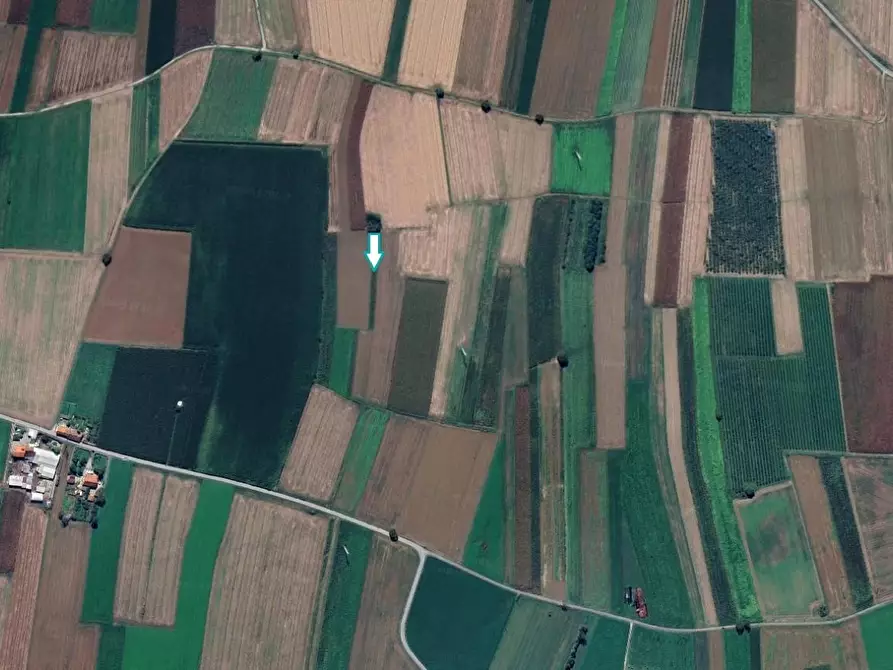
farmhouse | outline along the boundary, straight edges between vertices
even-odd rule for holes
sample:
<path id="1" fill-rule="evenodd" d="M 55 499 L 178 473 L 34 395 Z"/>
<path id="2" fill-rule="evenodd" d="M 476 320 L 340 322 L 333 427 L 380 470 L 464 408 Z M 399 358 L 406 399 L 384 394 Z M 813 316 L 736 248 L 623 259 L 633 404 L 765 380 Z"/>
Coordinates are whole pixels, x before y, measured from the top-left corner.
<path id="1" fill-rule="evenodd" d="M 11 460 L 7 482 L 11 488 L 18 488 L 30 492 L 30 502 L 43 503 L 48 506 L 52 503 L 52 499 L 60 455 L 53 450 L 40 447 L 37 430 L 31 430 L 24 436 L 20 430 L 13 433 L 14 440 L 9 452 Z"/>

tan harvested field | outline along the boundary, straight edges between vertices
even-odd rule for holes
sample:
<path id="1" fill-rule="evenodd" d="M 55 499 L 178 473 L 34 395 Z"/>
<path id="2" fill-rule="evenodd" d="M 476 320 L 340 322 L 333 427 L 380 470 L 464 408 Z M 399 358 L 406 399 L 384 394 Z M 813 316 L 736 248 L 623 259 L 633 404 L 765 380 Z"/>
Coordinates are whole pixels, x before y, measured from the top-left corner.
<path id="1" fill-rule="evenodd" d="M 675 12 L 676 0 L 657 0 L 656 10 L 654 15 L 651 41 L 640 103 L 642 107 L 659 107 L 663 98 L 663 94 L 668 67 L 668 63 L 671 34 L 674 30 L 673 20 Z M 670 106 L 676 106 L 674 101 Z"/>
<path id="2" fill-rule="evenodd" d="M 286 50 L 297 49 L 308 50 L 311 45 L 310 26 L 308 12 L 308 0 L 259 0 L 258 7 L 263 33 L 268 48 L 276 50 Z"/>
<path id="3" fill-rule="evenodd" d="M 91 530 L 87 524 L 79 523 L 66 528 L 55 522 L 50 522 L 47 529 L 43 568 L 37 593 L 37 602 L 28 665 L 30 670 L 91 670 L 95 667 L 99 638 L 99 627 L 79 625 L 85 585 Z"/>
<path id="4" fill-rule="evenodd" d="M 887 600 L 893 593 L 893 518 L 893 462 L 886 459 L 858 458 L 844 458 L 843 463 L 848 481 L 871 582 L 876 601 Z"/>
<path id="5" fill-rule="evenodd" d="M 593 114 L 605 65 L 615 0 L 598 1 L 586 0 L 554 0 L 550 5 L 531 102 L 531 112 L 566 118 L 590 118 Z"/>
<path id="6" fill-rule="evenodd" d="M 75 98 L 131 80 L 135 50 L 135 39 L 131 36 L 101 34 L 75 30 L 59 30 L 52 58 L 52 81 L 46 97 L 41 102 L 56 102 Z"/>
<path id="7" fill-rule="evenodd" d="M 712 631 L 707 633 L 708 665 L 709 670 L 726 670 L 725 657 L 725 648 L 724 635 L 723 631 Z"/>
<path id="8" fill-rule="evenodd" d="M 337 288 L 336 322 L 337 326 L 362 330 L 368 329 L 370 320 L 371 271 L 363 256 L 369 246 L 366 231 L 340 230 L 337 234 L 336 284 Z"/>
<path id="9" fill-rule="evenodd" d="M 760 631 L 762 670 L 790 670 L 794 668 L 819 668 L 831 670 L 868 670 L 867 663 L 858 621 L 852 621 L 840 626 L 815 628 L 770 628 Z"/>
<path id="10" fill-rule="evenodd" d="M 494 102 L 499 101 L 512 25 L 514 0 L 467 0 L 458 58 L 452 87 L 452 91 L 459 95 L 476 99 L 486 99 Z"/>
<path id="11" fill-rule="evenodd" d="M 41 32 L 38 50 L 34 61 L 31 80 L 25 108 L 28 111 L 36 110 L 46 104 L 49 94 L 52 64 L 58 49 L 58 43 L 61 31 L 50 29 L 46 29 Z"/>
<path id="12" fill-rule="evenodd" d="M 448 280 L 453 276 L 456 263 L 461 261 L 467 252 L 475 217 L 475 207 L 450 207 L 437 212 L 431 225 L 427 228 L 402 231 L 400 237 L 399 264 L 402 274 L 409 276 Z"/>
<path id="13" fill-rule="evenodd" d="M 853 603 L 839 542 L 835 532 L 827 494 L 822 481 L 821 470 L 818 460 L 809 456 L 791 455 L 788 459 L 800 509 L 804 522 L 827 606 L 831 615 L 838 616 L 852 611 Z"/>
<path id="14" fill-rule="evenodd" d="M 282 489 L 319 500 L 329 500 L 333 493 L 338 476 L 359 412 L 358 405 L 319 385 L 314 385 L 306 404 L 279 482 Z"/>
<path id="15" fill-rule="evenodd" d="M 774 328 L 776 343 L 776 354 L 781 355 L 802 353 L 804 349 L 797 292 L 794 281 L 787 279 L 777 279 L 771 281 L 771 296 Z"/>
<path id="16" fill-rule="evenodd" d="M 893 5 L 883 0 L 837 0 L 830 6 L 834 8 L 836 14 L 851 31 L 870 49 L 888 60 L 893 60 Z"/>
<path id="17" fill-rule="evenodd" d="M 454 560 L 460 560 L 495 448 L 496 434 L 482 432 L 398 416 L 394 416 L 388 424 L 357 515 L 385 527 L 396 527 L 397 531 Z"/>
<path id="18" fill-rule="evenodd" d="M 27 26 L 0 25 L 0 113 L 8 112 L 13 94 L 27 28 Z"/>
<path id="19" fill-rule="evenodd" d="M 473 208 L 471 229 L 467 244 L 463 247 L 457 247 L 451 266 L 433 385 L 429 413 L 433 417 L 442 418 L 446 411 L 450 372 L 459 346 L 465 346 L 469 344 L 476 317 L 490 222 L 490 209 L 485 207 Z"/>
<path id="20" fill-rule="evenodd" d="M 390 670 L 414 670 L 416 667 L 407 654 L 400 640 L 400 621 L 418 563 L 416 555 L 406 547 L 396 545 L 373 533 L 371 550 L 366 572 L 363 593 L 358 613 L 349 666 L 349 670 L 364 670 L 368 668 L 386 668 Z"/>
<path id="21" fill-rule="evenodd" d="M 199 101 L 209 70 L 213 52 L 207 50 L 190 54 L 165 68 L 160 74 L 160 102 L 158 139 L 160 152 L 164 151 L 185 126 Z"/>
<path id="22" fill-rule="evenodd" d="M 114 616 L 117 621 L 128 622 L 138 622 L 142 621 L 148 590 L 153 538 L 164 482 L 164 476 L 161 472 L 138 467 L 134 472 L 127 507 L 119 560 L 114 607 Z"/>
<path id="23" fill-rule="evenodd" d="M 442 101 L 440 107 L 451 196 L 454 202 L 474 200 L 523 197 L 543 194 L 549 190 L 552 149 L 552 129 L 550 125 L 539 126 L 534 122 L 499 113 L 484 114 L 478 106 L 455 101 Z"/>
<path id="24" fill-rule="evenodd" d="M 654 305 L 655 286 L 659 248 L 661 215 L 663 210 L 661 205 L 666 177 L 670 137 L 671 115 L 662 113 L 659 118 L 654 170 L 652 184 L 652 194 L 648 225 L 644 288 L 646 305 Z"/>
<path id="25" fill-rule="evenodd" d="M 13 574 L 9 600 L 6 606 L 6 621 L 0 639 L 0 670 L 21 670 L 27 667 L 28 658 L 36 607 L 47 523 L 47 516 L 39 506 L 29 505 L 24 510 L 16 564 L 17 568 Z"/>
<path id="26" fill-rule="evenodd" d="M 254 0 L 217 0 L 215 14 L 214 39 L 217 44 L 248 46 L 261 46 L 262 42 Z"/>
<path id="27" fill-rule="evenodd" d="M 135 345 L 179 348 L 183 343 L 191 248 L 191 235 L 183 232 L 142 229 L 123 227 L 118 235 L 113 252 L 113 261 L 106 271 L 87 320 L 83 335 L 84 340 Z"/>
<path id="28" fill-rule="evenodd" d="M 683 524 L 685 540 L 691 560 L 698 592 L 704 613 L 704 624 L 715 625 L 718 621 L 703 545 L 683 450 L 682 417 L 682 404 L 680 392 L 677 338 L 678 334 L 677 311 L 673 309 L 663 309 L 661 315 L 663 354 L 663 387 L 665 395 L 665 412 L 669 461 L 671 466 L 677 499 L 668 501 L 668 507 L 678 507 Z"/>
<path id="29" fill-rule="evenodd" d="M 567 598 L 566 577 L 566 519 L 564 485 L 564 453 L 562 449 L 561 370 L 556 360 L 541 365 L 539 370 L 540 468 L 540 522 L 542 594 L 562 601 Z"/>
<path id="30" fill-rule="evenodd" d="M 279 58 L 258 132 L 259 140 L 301 144 L 334 144 L 339 135 L 355 82 L 355 77 L 339 70 L 308 61 Z"/>
<path id="31" fill-rule="evenodd" d="M 712 192 L 713 170 L 712 140 L 710 119 L 705 116 L 694 116 L 691 149 L 686 190 L 687 198 L 685 203 L 679 272 L 677 304 L 681 307 L 691 305 L 693 281 L 694 277 L 705 273 L 707 239 L 709 227 L 709 217 L 712 210 Z"/>
<path id="32" fill-rule="evenodd" d="M 446 2 L 439 0 L 413 0 L 410 7 L 398 73 L 398 82 L 423 88 L 437 86 L 451 90 L 456 76 L 466 12 L 467 0 L 453 0 Z"/>
<path id="33" fill-rule="evenodd" d="M 808 118 L 803 120 L 808 190 L 807 199 L 809 205 L 815 268 L 818 279 L 866 280 L 868 276 L 865 265 L 861 191 L 859 185 L 859 174 L 854 125 L 850 122 Z"/>
<path id="34" fill-rule="evenodd" d="M 669 41 L 667 61 L 667 67 L 661 105 L 665 107 L 673 107 L 679 104 L 683 75 L 686 38 L 689 18 L 690 0 L 677 0 L 674 5 L 671 21 L 671 31 Z"/>
<path id="35" fill-rule="evenodd" d="M 358 333 L 352 389 L 353 395 L 381 405 L 387 404 L 391 383 L 391 375 L 395 353 L 397 335 L 402 309 L 402 302 L 405 282 L 399 271 L 399 250 L 398 235 L 384 233 L 382 237 L 382 246 L 386 253 L 377 270 L 375 319 L 374 329 Z"/>
<path id="36" fill-rule="evenodd" d="M 384 228 L 417 227 L 430 223 L 429 208 L 445 206 L 450 203 L 437 103 L 433 96 L 406 93 L 392 88 L 376 86 L 372 92 L 360 138 L 360 161 L 366 210 L 381 214 Z"/>
<path id="37" fill-rule="evenodd" d="M 508 205 L 507 224 L 503 234 L 499 257 L 499 263 L 503 265 L 524 267 L 526 262 L 535 198 L 524 198 L 510 201 Z"/>
<path id="38" fill-rule="evenodd" d="M 56 417 L 70 367 L 73 361 L 84 322 L 102 270 L 102 265 L 93 258 L 84 259 L 12 253 L 0 254 L 0 285 L 7 287 L 0 308 L 5 317 L 0 324 L 0 373 L 5 382 L 0 389 L 0 411 L 42 425 L 51 425 Z"/>
<path id="39" fill-rule="evenodd" d="M 104 252 L 108 247 L 114 226 L 122 212 L 128 196 L 128 177 L 130 149 L 131 103 L 131 88 L 96 98 L 92 102 L 90 129 L 89 158 L 84 246 L 84 252 L 88 254 Z"/>
<path id="40" fill-rule="evenodd" d="M 321 516 L 311 516 L 296 509 L 237 495 L 234 499 L 225 535 L 217 559 L 209 603 L 201 664 L 202 669 L 237 668 L 241 670 L 304 667 L 312 636 L 312 622 L 319 579 L 323 565 L 328 519 Z"/>
<path id="41" fill-rule="evenodd" d="M 786 272 L 787 276 L 794 281 L 806 281 L 815 279 L 815 269 L 813 257 L 813 246 L 810 213 L 807 197 L 808 186 L 807 181 L 806 153 L 802 119 L 779 119 L 776 129 L 780 197 L 781 201 L 781 220 Z"/>
<path id="42" fill-rule="evenodd" d="M 795 110 L 799 113 L 863 118 L 876 121 L 882 117 L 884 104 L 881 77 L 830 23 L 820 10 L 809 0 L 797 0 L 797 31 L 795 97 Z"/>
<path id="43" fill-rule="evenodd" d="M 320 57 L 338 62 L 360 71 L 375 75 L 381 75 L 384 65 L 394 8 L 395 0 L 364 0 L 360 3 L 353 0 L 296 0 L 306 3 L 313 52 Z"/>
<path id="44" fill-rule="evenodd" d="M 862 123 L 856 125 L 856 153 L 860 166 L 859 185 L 861 191 L 863 222 L 864 250 L 868 271 L 872 274 L 893 274 L 893 158 L 891 154 L 893 123 L 888 121 L 879 125 Z"/>

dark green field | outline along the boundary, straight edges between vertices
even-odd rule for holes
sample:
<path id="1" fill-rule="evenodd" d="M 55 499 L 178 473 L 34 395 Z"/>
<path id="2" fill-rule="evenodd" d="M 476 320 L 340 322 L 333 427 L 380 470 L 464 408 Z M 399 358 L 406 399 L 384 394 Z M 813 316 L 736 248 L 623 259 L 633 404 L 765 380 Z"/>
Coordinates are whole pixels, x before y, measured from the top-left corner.
<path id="1" fill-rule="evenodd" d="M 97 343 L 84 342 L 80 346 L 66 386 L 61 410 L 62 414 L 75 415 L 99 423 L 103 416 L 106 399 L 118 348 L 117 346 Z"/>
<path id="2" fill-rule="evenodd" d="M 751 93 L 751 111 L 758 113 L 794 113 L 794 99 L 796 66 L 795 58 L 797 23 L 797 0 L 752 0 L 752 21 L 753 49 Z"/>
<path id="3" fill-rule="evenodd" d="M 695 653 L 694 636 L 685 634 L 676 634 L 654 631 L 638 627 L 633 630 L 630 646 L 628 661 L 626 665 L 627 670 L 649 670 L 653 668 L 659 668 L 663 670 L 689 670 L 695 668 Z"/>
<path id="4" fill-rule="evenodd" d="M 411 4 L 411 0 L 395 0 L 391 23 L 391 27 L 382 76 L 387 81 L 396 81 L 399 68 Z"/>
<path id="5" fill-rule="evenodd" d="M 568 202 L 565 197 L 545 197 L 537 199 L 534 208 L 527 261 L 528 363 L 531 367 L 551 359 L 556 355 L 561 344 L 561 317 L 560 304 L 556 297 L 560 295 L 560 269 L 562 254 L 560 243 L 562 239 L 563 221 Z"/>
<path id="6" fill-rule="evenodd" d="M 91 29 L 98 32 L 127 33 L 135 33 L 139 3 L 132 0 L 93 0 L 91 8 L 90 23 Z"/>
<path id="7" fill-rule="evenodd" d="M 323 272 L 321 261 L 327 206 L 327 164 L 322 151 L 273 146 L 179 142 L 173 144 L 153 171 L 128 217 L 127 225 L 193 231 L 184 344 L 188 348 L 215 350 L 218 357 L 216 387 L 207 422 L 202 433 L 197 462 L 200 470 L 270 487 L 275 483 L 317 371 Z"/>
<path id="8" fill-rule="evenodd" d="M 96 664 L 96 670 L 121 670 L 122 668 L 124 651 L 126 642 L 126 627 L 105 625 L 101 627 L 100 639 Z"/>
<path id="9" fill-rule="evenodd" d="M 84 242 L 91 105 L 84 102 L 44 114 L 0 119 L 0 247 L 5 248 L 82 251 Z"/>
<path id="10" fill-rule="evenodd" d="M 482 492 L 472 527 L 468 537 L 463 558 L 463 564 L 476 571 L 497 581 L 504 581 L 506 564 L 506 441 L 504 436 L 497 445 L 484 488 Z"/>

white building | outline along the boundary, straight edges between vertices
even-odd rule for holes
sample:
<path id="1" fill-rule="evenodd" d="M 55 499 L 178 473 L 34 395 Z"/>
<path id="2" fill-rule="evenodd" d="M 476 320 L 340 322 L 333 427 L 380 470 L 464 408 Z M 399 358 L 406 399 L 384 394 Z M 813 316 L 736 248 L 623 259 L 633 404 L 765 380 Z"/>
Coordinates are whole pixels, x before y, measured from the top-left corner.
<path id="1" fill-rule="evenodd" d="M 45 479 L 54 479 L 60 456 L 51 451 L 37 447 L 34 450 L 33 463 L 37 467 L 38 477 Z"/>

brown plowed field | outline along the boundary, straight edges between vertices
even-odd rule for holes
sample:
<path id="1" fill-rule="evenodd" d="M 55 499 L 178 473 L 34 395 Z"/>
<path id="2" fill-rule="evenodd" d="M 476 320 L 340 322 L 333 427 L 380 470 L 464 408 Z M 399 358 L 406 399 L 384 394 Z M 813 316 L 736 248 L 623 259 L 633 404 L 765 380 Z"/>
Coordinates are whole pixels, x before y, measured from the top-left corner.
<path id="1" fill-rule="evenodd" d="M 188 56 L 165 68 L 161 74 L 159 124 L 159 151 L 164 151 L 186 124 L 194 111 L 202 92 L 209 70 L 212 57 L 212 51 L 202 51 Z"/>
<path id="2" fill-rule="evenodd" d="M 15 569 L 17 553 L 23 514 L 24 509 L 27 503 L 27 494 L 9 489 L 5 492 L 2 504 L 2 511 L 0 511 L 0 573 L 9 573 Z"/>
<path id="3" fill-rule="evenodd" d="M 791 455 L 788 460 L 796 490 L 798 502 L 805 524 L 821 585 L 830 614 L 837 616 L 851 612 L 853 604 L 839 542 L 835 532 L 827 494 L 822 481 L 821 471 L 818 460 L 809 456 Z"/>
<path id="4" fill-rule="evenodd" d="M 253 0 L 216 0 L 215 9 L 214 35 L 217 43 L 222 44 L 248 46 L 261 46 L 261 38 L 256 9 Z"/>
<path id="5" fill-rule="evenodd" d="M 673 16 L 675 0 L 658 0 L 654 17 L 650 48 L 640 102 L 642 107 L 657 107 L 661 105 L 667 69 L 670 38 L 673 27 Z"/>
<path id="6" fill-rule="evenodd" d="M 475 99 L 486 99 L 494 102 L 498 101 L 505 67 L 513 14 L 514 0 L 467 0 L 458 59 L 452 89 L 456 94 Z"/>
<path id="7" fill-rule="evenodd" d="M 87 524 L 80 523 L 64 528 L 59 523 L 49 522 L 44 551 L 45 560 L 37 593 L 37 603 L 28 666 L 29 670 L 91 670 L 95 667 L 99 636 L 99 627 L 79 625 L 84 593 L 91 529 Z"/>
<path id="8" fill-rule="evenodd" d="M 7 14 L 4 21 L 9 24 L 18 24 L 27 25 L 30 10 L 31 0 L 8 0 L 8 6 L 6 10 Z"/>
<path id="9" fill-rule="evenodd" d="M 150 24 L 151 0 L 138 0 L 137 17 L 135 29 L 135 51 L 133 63 L 133 79 L 138 80 L 144 76 L 147 56 L 148 42 L 148 36 Z"/>
<path id="10" fill-rule="evenodd" d="M 364 253 L 368 250 L 368 237 L 365 231 L 357 231 L 346 229 L 337 233 L 337 282 L 336 326 L 364 330 L 369 329 L 370 313 L 371 272 Z"/>
<path id="11" fill-rule="evenodd" d="M 888 459 L 846 458 L 843 462 L 848 480 L 869 573 L 876 601 L 888 600 L 893 593 L 893 515 L 893 463 Z"/>
<path id="12" fill-rule="evenodd" d="M 395 526 L 400 533 L 413 538 L 428 547 L 456 560 L 461 559 L 495 447 L 495 434 L 394 416 L 388 424 L 358 514 L 385 527 Z"/>
<path id="13" fill-rule="evenodd" d="M 689 20 L 690 0 L 676 0 L 671 19 L 672 25 L 669 42 L 667 61 L 667 69 L 661 105 L 665 107 L 672 107 L 682 104 L 680 97 L 685 61 L 686 36 Z"/>
<path id="14" fill-rule="evenodd" d="M 194 480 L 186 480 L 167 475 L 155 527 L 145 604 L 142 613 L 141 622 L 149 625 L 170 626 L 175 623 L 175 618 L 184 546 L 191 524 L 198 493 L 198 483 Z"/>
<path id="15" fill-rule="evenodd" d="M 802 353 L 804 349 L 800 318 L 799 305 L 795 282 L 787 279 L 772 280 L 771 289 L 771 295 L 776 346 L 776 354 L 781 355 Z"/>
<path id="16" fill-rule="evenodd" d="M 831 5 L 846 26 L 870 49 L 888 60 L 893 60 L 893 6 L 884 0 L 841 0 L 835 2 Z"/>
<path id="17" fill-rule="evenodd" d="M 368 668 L 386 668 L 390 670 L 412 670 L 416 667 L 407 654 L 400 640 L 400 625 L 403 609 L 406 603 L 418 563 L 416 555 L 406 547 L 396 545 L 377 535 L 373 535 L 371 552 L 366 571 L 364 588 L 357 619 L 349 666 L 349 670 L 364 670 Z"/>
<path id="18" fill-rule="evenodd" d="M 890 149 L 893 144 L 893 124 L 885 123 L 880 125 L 858 124 L 856 128 L 857 155 L 860 160 L 860 168 L 859 183 L 863 206 L 864 249 L 868 270 L 872 274 L 893 274 L 893 161 L 891 161 Z"/>
<path id="19" fill-rule="evenodd" d="M 208 670 L 266 668 L 270 669 L 304 667 L 312 635 L 311 629 L 329 522 L 326 517 L 309 515 L 296 509 L 235 495 L 225 535 L 218 555 L 209 603 L 201 663 L 201 668 Z"/>
<path id="20" fill-rule="evenodd" d="M 552 0 L 550 7 L 529 112 L 566 118 L 591 118 L 595 109 L 600 83 L 604 70 L 615 4 L 614 0 Z"/>
<path id="21" fill-rule="evenodd" d="M 869 453 L 893 453 L 893 381 L 887 368 L 893 351 L 893 278 L 875 276 L 870 283 L 842 283 L 834 286 L 832 292 L 832 311 L 840 377 L 840 383 L 848 447 L 849 451 Z"/>
<path id="22" fill-rule="evenodd" d="M 304 409 L 285 465 L 280 478 L 280 485 L 284 490 L 320 500 L 329 500 L 333 493 L 338 476 L 359 412 L 358 405 L 321 386 L 314 385 Z"/>
<path id="23" fill-rule="evenodd" d="M 530 439 L 530 427 L 529 386 L 517 387 L 515 398 L 514 455 L 514 530 L 514 565 L 512 566 L 513 584 L 518 587 L 530 591 L 539 581 L 539 574 L 534 574 L 533 565 L 533 543 L 540 540 L 533 537 L 533 496 L 538 496 L 539 492 L 533 490 L 532 475 L 532 459 Z"/>
<path id="24" fill-rule="evenodd" d="M 17 568 L 13 575 L 10 599 L 7 605 L 7 617 L 0 641 L 0 670 L 22 670 L 27 664 L 37 599 L 45 536 L 47 528 L 47 516 L 40 507 L 28 505 L 24 511 L 21 532 L 21 541 L 18 548 Z"/>
<path id="25" fill-rule="evenodd" d="M 119 558 L 114 607 L 114 616 L 117 621 L 138 622 L 142 621 L 149 585 L 149 576 L 154 533 L 165 476 L 160 472 L 139 467 L 134 473 L 129 496 Z"/>
<path id="26" fill-rule="evenodd" d="M 72 98 L 131 80 L 136 45 L 134 37 L 117 35 L 106 35 L 74 30 L 61 31 L 54 63 L 52 84 L 47 102 L 54 102 Z"/>
<path id="27" fill-rule="evenodd" d="M 216 7 L 217 0 L 177 0 L 174 40 L 174 56 L 178 56 L 194 49 L 214 43 L 214 38 Z"/>
<path id="28" fill-rule="evenodd" d="M 710 214 L 712 207 L 713 160 L 711 126 L 709 118 L 705 116 L 696 116 L 693 121 L 692 138 L 685 202 L 679 273 L 677 304 L 681 306 L 691 305 L 693 278 L 705 273 L 706 253 Z"/>
<path id="29" fill-rule="evenodd" d="M 58 27 L 87 28 L 90 23 L 90 18 L 93 0 L 58 0 L 56 9 L 55 22 Z"/>
<path id="30" fill-rule="evenodd" d="M 0 112 L 7 112 L 12 99 L 23 46 L 27 29 L 23 26 L 0 25 Z"/>
<path id="31" fill-rule="evenodd" d="M 113 251 L 113 261 L 106 271 L 86 324 L 83 337 L 87 340 L 135 345 L 179 348 L 183 342 L 191 247 L 191 236 L 187 233 L 172 231 L 148 230 L 125 227 L 120 232 Z"/>
<path id="32" fill-rule="evenodd" d="M 85 319 L 103 266 L 93 258 L 81 259 L 13 253 L 0 254 L 0 285 L 27 287 L 18 291 L 7 291 L 0 301 L 0 311 L 7 317 L 0 322 L 0 375 L 6 382 L 0 386 L 0 411 L 43 425 L 51 425 L 56 418 L 69 370 L 75 355 Z M 47 331 L 47 323 L 52 323 L 53 327 Z"/>
<path id="33" fill-rule="evenodd" d="M 131 88 L 93 99 L 91 115 L 84 252 L 89 254 L 105 251 L 108 247 L 114 226 L 122 212 L 128 196 L 128 181 L 131 115 Z"/>
<path id="34" fill-rule="evenodd" d="M 381 75 L 384 64 L 394 10 L 395 0 L 364 0 L 360 3 L 353 0 L 306 0 L 306 12 L 312 44 L 312 51 L 320 57 L 338 62 L 358 70 L 374 75 Z M 300 11 L 301 0 L 292 4 Z M 299 18 L 296 22 L 299 31 L 302 22 Z"/>
<path id="35" fill-rule="evenodd" d="M 760 631 L 762 670 L 790 670 L 794 668 L 812 668 L 826 670 L 868 670 L 858 621 L 852 621 L 837 627 L 805 628 L 769 628 Z"/>
<path id="36" fill-rule="evenodd" d="M 500 250 L 499 263 L 503 265 L 516 266 L 525 266 L 533 215 L 534 197 L 509 201 L 508 206 L 507 224 L 503 233 L 502 244 Z"/>
<path id="37" fill-rule="evenodd" d="M 475 207 L 450 207 L 437 213 L 432 224 L 425 229 L 401 231 L 399 254 L 399 265 L 402 273 L 408 276 L 445 280 L 450 280 L 457 265 L 465 257 L 469 244 L 474 221 Z"/>
<path id="38" fill-rule="evenodd" d="M 567 535 L 564 487 L 564 455 L 561 438 L 561 372 L 557 361 L 551 361 L 540 366 L 538 390 L 540 431 L 540 520 L 542 593 L 558 600 L 566 600 L 566 539 Z"/>
<path id="39" fill-rule="evenodd" d="M 371 82 L 355 80 L 347 106 L 347 121 L 342 123 L 337 140 L 331 149 L 330 170 L 329 232 L 336 232 L 349 230 L 364 231 L 366 223 L 366 211 L 360 157 L 360 136 L 373 88 Z"/>

